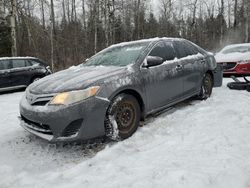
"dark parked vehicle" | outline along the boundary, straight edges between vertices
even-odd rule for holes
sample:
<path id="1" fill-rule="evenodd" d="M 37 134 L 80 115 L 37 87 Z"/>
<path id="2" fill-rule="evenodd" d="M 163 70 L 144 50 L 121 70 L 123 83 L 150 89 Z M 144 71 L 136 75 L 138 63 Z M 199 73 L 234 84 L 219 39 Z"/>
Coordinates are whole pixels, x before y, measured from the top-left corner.
<path id="1" fill-rule="evenodd" d="M 140 121 L 146 118 L 147 116 L 193 96 L 196 96 L 201 99 L 207 99 L 211 95 L 213 86 L 221 86 L 222 74 L 215 69 L 217 65 L 214 56 L 196 45 L 184 39 L 158 38 L 114 45 L 98 53 L 81 65 L 51 75 L 39 80 L 28 87 L 25 94 L 20 103 L 21 125 L 30 132 L 40 137 L 48 140 L 52 142 L 65 141 L 76 141 L 89 139 L 97 137 L 107 136 L 112 139 L 125 139 L 129 137 L 137 130 Z"/>
<path id="2" fill-rule="evenodd" d="M 41 78 L 42 78 L 47 75 L 51 74 L 51 71 L 47 65 L 40 60 L 36 58 L 30 57 L 14 57 L 12 58 L 0 58 L 0 92 L 2 91 L 6 91 L 23 88 L 27 87 L 28 85 Z"/>

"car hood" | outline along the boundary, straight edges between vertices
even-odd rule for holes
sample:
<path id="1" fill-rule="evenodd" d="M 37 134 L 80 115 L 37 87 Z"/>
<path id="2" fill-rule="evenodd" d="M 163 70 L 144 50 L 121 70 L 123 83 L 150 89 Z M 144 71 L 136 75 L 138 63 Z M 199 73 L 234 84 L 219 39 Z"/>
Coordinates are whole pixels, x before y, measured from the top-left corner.
<path id="1" fill-rule="evenodd" d="M 99 66 L 93 67 L 75 66 L 77 67 L 72 67 L 66 70 L 62 71 L 56 73 L 43 78 L 35 82 L 29 86 L 29 90 L 31 93 L 38 94 L 50 94 L 63 92 L 75 90 L 83 89 L 98 81 L 100 81 L 103 79 L 119 74 L 120 74 L 128 69 L 121 67 L 109 67 Z"/>
<path id="2" fill-rule="evenodd" d="M 248 53 L 234 53 L 226 54 L 218 53 L 215 57 L 217 63 L 224 62 L 238 62 L 244 60 L 250 60 L 250 52 L 246 52 Z"/>

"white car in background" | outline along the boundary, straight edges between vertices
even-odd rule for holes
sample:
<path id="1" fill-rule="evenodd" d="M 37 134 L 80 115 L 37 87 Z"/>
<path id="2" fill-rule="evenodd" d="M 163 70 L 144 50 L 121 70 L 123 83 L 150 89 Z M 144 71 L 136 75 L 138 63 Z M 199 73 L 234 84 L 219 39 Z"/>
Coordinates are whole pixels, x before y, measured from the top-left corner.
<path id="1" fill-rule="evenodd" d="M 226 76 L 234 75 L 237 76 L 249 76 L 250 74 L 250 43 L 245 43 L 241 44 L 237 44 L 229 45 L 225 47 L 218 53 L 215 56 L 217 63 L 221 64 L 223 67 L 223 74 Z"/>

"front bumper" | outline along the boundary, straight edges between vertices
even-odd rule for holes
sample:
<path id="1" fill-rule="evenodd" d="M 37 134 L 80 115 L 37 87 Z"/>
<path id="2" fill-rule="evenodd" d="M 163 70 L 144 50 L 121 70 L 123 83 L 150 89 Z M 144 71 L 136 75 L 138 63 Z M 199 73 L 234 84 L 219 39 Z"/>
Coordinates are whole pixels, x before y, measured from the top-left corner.
<path id="1" fill-rule="evenodd" d="M 223 72 L 224 75 L 250 75 L 250 63 L 240 64 L 241 63 L 236 63 L 236 64 L 233 68 L 225 70 Z"/>
<path id="2" fill-rule="evenodd" d="M 28 101 L 24 95 L 20 103 L 20 116 L 21 126 L 25 129 L 31 133 L 51 142 L 66 142 L 86 140 L 98 137 L 105 136 L 105 129 L 104 124 L 106 111 L 110 102 L 106 99 L 96 97 L 92 97 L 83 101 L 82 102 L 67 106 L 54 106 L 46 105 L 42 106 L 36 105 L 31 105 Z"/>

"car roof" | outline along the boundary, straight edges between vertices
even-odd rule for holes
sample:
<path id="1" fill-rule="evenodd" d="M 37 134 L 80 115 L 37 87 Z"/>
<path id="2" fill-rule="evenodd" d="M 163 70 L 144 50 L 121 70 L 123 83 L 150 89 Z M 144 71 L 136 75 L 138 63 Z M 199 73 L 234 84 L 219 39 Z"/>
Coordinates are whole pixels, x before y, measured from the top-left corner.
<path id="1" fill-rule="evenodd" d="M 175 41 L 182 41 L 186 40 L 182 38 L 178 38 L 164 37 L 160 37 L 162 38 L 157 37 L 156 38 L 144 39 L 132 41 L 119 43 L 111 45 L 110 47 L 116 47 L 128 45 L 139 43 L 149 42 L 149 43 L 153 42 L 157 42 L 162 40 Z"/>
<path id="2" fill-rule="evenodd" d="M 25 59 L 36 59 L 37 61 L 38 58 L 26 56 L 27 57 L 0 57 L 0 60 L 13 60 L 16 59 L 14 60 L 18 59 L 22 59 L 20 60 Z"/>
<path id="3" fill-rule="evenodd" d="M 231 44 L 224 47 L 223 50 L 235 47 L 245 46 L 250 47 L 250 43 L 241 43 L 237 44 Z"/>

